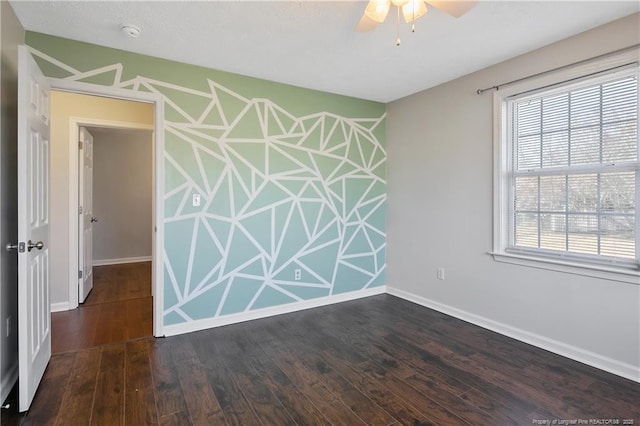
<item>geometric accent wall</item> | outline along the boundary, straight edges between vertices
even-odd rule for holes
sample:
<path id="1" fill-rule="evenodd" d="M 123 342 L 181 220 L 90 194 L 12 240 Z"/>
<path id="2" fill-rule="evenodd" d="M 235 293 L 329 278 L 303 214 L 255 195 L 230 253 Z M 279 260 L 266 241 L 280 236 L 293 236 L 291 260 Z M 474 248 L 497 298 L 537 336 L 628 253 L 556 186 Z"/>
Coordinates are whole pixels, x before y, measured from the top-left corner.
<path id="1" fill-rule="evenodd" d="M 165 236 L 169 241 L 188 234 L 183 246 L 169 246 L 166 250 L 166 282 L 173 286 L 165 291 L 167 321 L 175 314 L 186 320 L 221 315 L 362 289 L 383 284 L 385 236 L 385 192 L 384 171 L 386 154 L 371 132 L 381 120 L 349 120 L 326 113 L 297 118 L 267 100 L 247 100 L 213 84 L 202 109 L 192 116 L 175 104 L 173 108 L 185 120 L 170 122 L 165 133 L 165 191 Z M 201 207 L 191 207 L 192 194 L 202 195 Z M 146 83 L 155 90 L 162 90 L 150 83 Z"/>
<path id="2" fill-rule="evenodd" d="M 304 114 L 285 109 L 272 100 L 261 97 L 247 97 L 207 76 L 198 82 L 200 89 L 193 89 L 194 84 L 177 84 L 136 73 L 126 78 L 128 64 L 124 60 L 81 70 L 56 58 L 51 52 L 44 52 L 32 47 L 32 52 L 45 72 L 54 68 L 65 78 L 160 94 L 164 100 L 164 269 L 164 324 L 170 325 L 367 289 L 385 284 L 385 186 L 384 108 L 374 117 L 343 116 L 329 110 Z M 200 206 L 193 206 L 194 195 L 200 198 Z"/>

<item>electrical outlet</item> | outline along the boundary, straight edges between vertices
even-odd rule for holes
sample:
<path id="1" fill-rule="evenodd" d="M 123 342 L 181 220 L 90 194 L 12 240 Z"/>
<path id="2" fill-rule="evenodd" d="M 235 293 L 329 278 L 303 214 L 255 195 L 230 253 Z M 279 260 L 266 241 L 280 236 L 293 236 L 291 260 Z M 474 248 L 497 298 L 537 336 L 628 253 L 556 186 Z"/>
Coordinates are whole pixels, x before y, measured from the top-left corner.
<path id="1" fill-rule="evenodd" d="M 437 279 L 440 280 L 444 280 L 445 278 L 445 270 L 443 267 L 439 267 L 437 270 Z"/>
<path id="2" fill-rule="evenodd" d="M 11 333 L 11 321 L 12 317 L 10 316 L 9 315 L 6 319 L 6 337 L 9 337 Z"/>
<path id="3" fill-rule="evenodd" d="M 301 269 L 295 269 L 294 274 L 294 279 L 297 281 L 301 280 Z"/>
<path id="4" fill-rule="evenodd" d="M 199 207 L 201 202 L 201 195 L 199 194 L 193 194 L 192 199 L 192 206 L 195 207 Z"/>

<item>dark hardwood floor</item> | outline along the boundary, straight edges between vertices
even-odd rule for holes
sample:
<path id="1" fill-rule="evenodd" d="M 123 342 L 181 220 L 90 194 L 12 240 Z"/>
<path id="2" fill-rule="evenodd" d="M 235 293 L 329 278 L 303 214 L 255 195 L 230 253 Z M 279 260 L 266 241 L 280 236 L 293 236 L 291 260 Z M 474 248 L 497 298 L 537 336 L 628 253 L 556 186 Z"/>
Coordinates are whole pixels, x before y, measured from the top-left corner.
<path id="1" fill-rule="evenodd" d="M 92 306 L 92 305 L 151 297 L 152 262 L 140 262 L 134 263 L 100 266 L 93 267 L 94 279 L 94 287 L 82 306 Z"/>
<path id="2" fill-rule="evenodd" d="M 122 342 L 142 337 L 152 336 L 151 262 L 135 263 L 94 267 L 94 285 L 85 302 L 77 309 L 52 314 L 52 354 L 89 348 L 109 343 Z"/>
<path id="3" fill-rule="evenodd" d="M 388 295 L 380 296 L 168 338 L 143 338 L 54 355 L 29 413 L 23 417 L 3 412 L 2 424 L 118 425 L 123 424 L 199 425 L 238 424 L 250 425 L 317 424 L 372 425 L 413 424 L 530 425 L 543 420 L 591 421 L 605 419 L 628 419 L 640 423 L 640 384 L 604 372 Z"/>

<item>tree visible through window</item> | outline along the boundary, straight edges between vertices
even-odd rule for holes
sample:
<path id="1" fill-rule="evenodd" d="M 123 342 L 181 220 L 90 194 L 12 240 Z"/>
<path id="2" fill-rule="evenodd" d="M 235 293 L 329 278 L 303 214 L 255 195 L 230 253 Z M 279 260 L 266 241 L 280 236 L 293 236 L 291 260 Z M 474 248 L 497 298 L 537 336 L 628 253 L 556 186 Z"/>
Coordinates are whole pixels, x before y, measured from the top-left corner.
<path id="1" fill-rule="evenodd" d="M 638 74 L 637 69 L 623 73 L 617 73 L 532 94 L 515 96 L 507 100 L 509 150 L 511 154 L 509 217 L 510 241 L 508 249 L 552 256 L 571 257 L 588 261 L 615 263 L 630 263 L 637 267 L 638 250 L 638 214 L 640 175 L 638 124 Z"/>

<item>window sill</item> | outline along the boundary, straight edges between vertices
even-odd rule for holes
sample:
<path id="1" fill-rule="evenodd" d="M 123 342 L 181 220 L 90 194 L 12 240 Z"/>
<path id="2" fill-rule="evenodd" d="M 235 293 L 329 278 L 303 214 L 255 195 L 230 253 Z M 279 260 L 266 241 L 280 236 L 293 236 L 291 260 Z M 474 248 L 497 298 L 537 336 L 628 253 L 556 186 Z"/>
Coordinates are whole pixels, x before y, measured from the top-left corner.
<path id="1" fill-rule="evenodd" d="M 498 252 L 490 252 L 495 261 L 524 266 L 590 277 L 633 284 L 640 285 L 640 271 L 629 269 L 610 266 L 588 265 L 568 261 L 529 256 L 521 254 Z"/>

